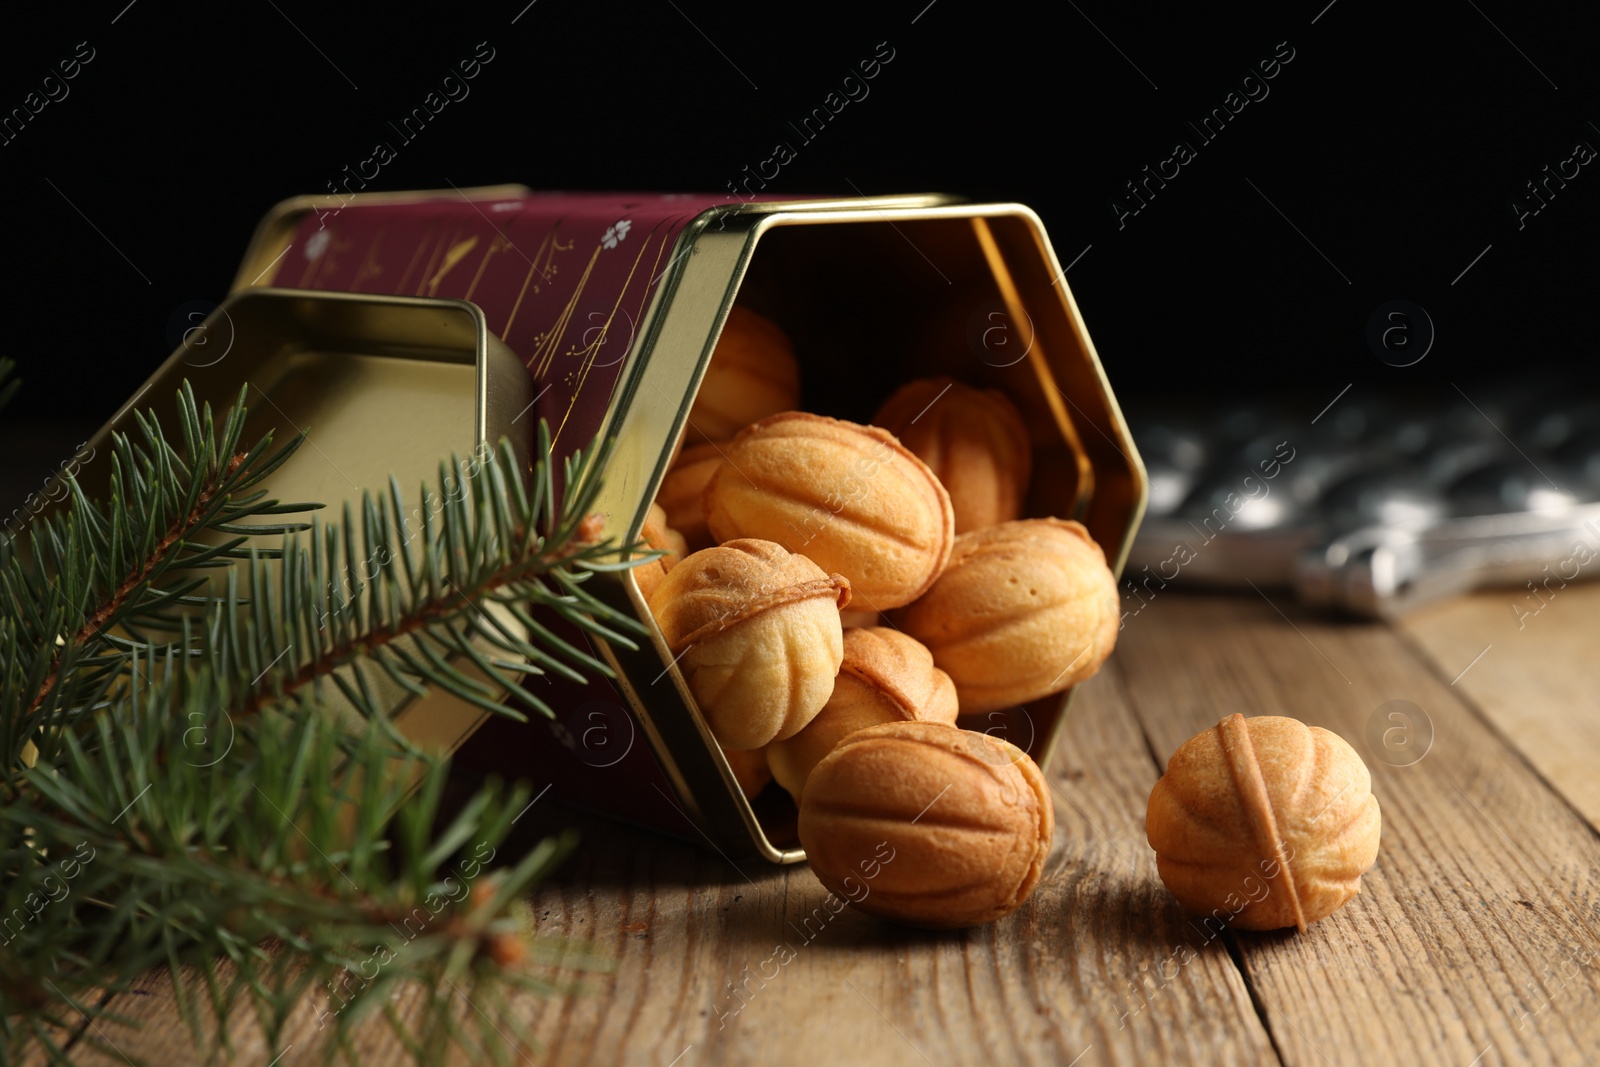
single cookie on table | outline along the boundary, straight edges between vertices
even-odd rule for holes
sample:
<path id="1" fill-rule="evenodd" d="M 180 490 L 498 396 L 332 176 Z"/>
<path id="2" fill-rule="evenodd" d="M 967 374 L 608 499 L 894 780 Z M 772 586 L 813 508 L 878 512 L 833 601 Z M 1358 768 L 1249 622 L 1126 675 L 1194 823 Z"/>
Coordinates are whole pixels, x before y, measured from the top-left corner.
<path id="1" fill-rule="evenodd" d="M 839 609 L 850 601 L 849 583 L 841 575 L 826 573 L 812 561 L 769 541 L 739 539 L 688 555 L 666 574 L 649 599 L 650 609 L 686 683 L 723 749 L 753 749 L 795 734 L 811 721 L 828 699 L 844 654 Z"/>
<path id="2" fill-rule="evenodd" d="M 924 593 L 943 570 L 954 540 L 953 515 L 947 493 L 928 467 L 883 429 L 801 412 L 783 412 L 746 427 L 727 445 L 725 462 L 715 471 L 704 492 L 704 508 L 710 534 L 718 541 L 751 536 L 777 542 L 848 578 L 859 607 L 878 610 L 906 604 Z"/>
<path id="3" fill-rule="evenodd" d="M 800 400 L 799 368 L 791 341 L 775 323 L 746 307 L 732 307 L 692 405 L 685 439 L 687 444 L 728 439 L 743 427 L 770 414 L 794 408 Z"/>
<path id="4" fill-rule="evenodd" d="M 703 499 L 704 488 L 723 461 L 722 454 L 728 443 L 724 442 L 706 442 L 683 449 L 666 475 L 657 496 L 657 502 L 664 508 L 668 523 L 682 534 L 691 551 L 715 545 L 706 524 Z"/>
<path id="5" fill-rule="evenodd" d="M 932 655 L 919 642 L 889 627 L 846 629 L 843 637 L 844 657 L 831 696 L 813 720 L 793 737 L 770 744 L 767 751 L 773 777 L 795 798 L 800 798 L 808 774 L 839 742 L 857 730 L 889 722 L 926 721 L 954 725 L 957 714 L 957 696 L 949 676 L 935 666 Z"/>
<path id="6" fill-rule="evenodd" d="M 680 560 L 689 554 L 687 545 L 682 535 L 668 525 L 665 510 L 653 502 L 648 509 L 646 519 L 640 531 L 641 539 L 652 549 L 663 551 L 666 555 L 643 563 L 634 568 L 635 579 L 642 595 L 647 601 L 670 569 Z"/>
<path id="7" fill-rule="evenodd" d="M 1011 521 L 958 536 L 948 565 L 936 584 L 918 601 L 891 614 L 892 623 L 930 648 L 936 664 L 954 680 L 962 714 L 980 714 L 1024 703 L 1066 689 L 1095 674 L 1114 646 L 1120 623 L 1117 587 L 1103 554 L 1082 525 L 1074 521 L 1048 518 Z"/>
<path id="8" fill-rule="evenodd" d="M 906 924 L 934 928 L 966 927 L 994 921 L 1022 906 L 1040 882 L 1055 823 L 1048 787 L 1038 767 L 1024 752 L 1002 739 L 937 723 L 897 722 L 863 729 L 847 736 L 812 772 L 801 798 L 798 832 L 813 871 L 826 887 L 864 912 Z"/>
<path id="9" fill-rule="evenodd" d="M 1184 908 L 1222 926 L 1261 930 L 1306 926 L 1331 914 L 1359 892 L 1361 875 L 1377 860 L 1382 820 L 1367 767 L 1349 744 L 1332 732 L 1281 716 L 1246 717 L 1237 713 L 1180 745 L 1151 793 L 1147 811 L 1147 838 L 1156 853 L 1160 878 Z"/>
<path id="10" fill-rule="evenodd" d="M 957 535 L 1022 517 L 1031 472 L 1031 446 L 1021 414 L 1004 393 L 993 389 L 978 389 L 946 377 L 914 380 L 898 389 L 879 410 L 872 422 L 898 437 L 902 444 L 924 461 L 944 485 L 951 499 Z"/>

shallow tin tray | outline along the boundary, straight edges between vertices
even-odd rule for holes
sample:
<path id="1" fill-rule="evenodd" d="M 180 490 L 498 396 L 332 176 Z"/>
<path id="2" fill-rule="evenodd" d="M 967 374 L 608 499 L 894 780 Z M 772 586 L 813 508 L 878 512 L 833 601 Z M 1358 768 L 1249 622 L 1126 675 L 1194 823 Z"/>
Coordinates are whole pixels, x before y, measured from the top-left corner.
<path id="1" fill-rule="evenodd" d="M 139 438 L 132 412 L 153 408 L 170 436 L 178 424 L 175 394 L 185 378 L 219 418 L 236 401 L 241 385 L 248 385 L 248 418 L 241 438 L 248 446 L 270 430 L 279 445 L 306 430 L 306 442 L 264 485 L 277 500 L 323 502 L 327 520 L 339 522 L 345 501 L 357 516 L 363 490 L 385 491 L 392 473 L 411 494 L 425 481 L 437 492 L 439 462 L 510 437 L 524 466 L 528 457 L 527 437 L 515 424 L 531 397 L 527 373 L 513 353 L 487 331 L 482 312 L 471 303 L 449 300 L 253 288 L 230 298 L 185 335 L 182 344 L 90 441 L 96 455 L 109 456 L 113 431 Z M 443 755 L 454 751 L 489 714 L 436 689 L 416 698 L 376 672 L 369 677 L 402 734 L 419 746 Z M 90 497 L 104 497 L 111 464 L 90 462 L 78 477 Z M 330 687 L 327 701 L 337 709 L 340 695 Z M 262 536 L 263 545 L 278 546 L 281 536 Z"/>

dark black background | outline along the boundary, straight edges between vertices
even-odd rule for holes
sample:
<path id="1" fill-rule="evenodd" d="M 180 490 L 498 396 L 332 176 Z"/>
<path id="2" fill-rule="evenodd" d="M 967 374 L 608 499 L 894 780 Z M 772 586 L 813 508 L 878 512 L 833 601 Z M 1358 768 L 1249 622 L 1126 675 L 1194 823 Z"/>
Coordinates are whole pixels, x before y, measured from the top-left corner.
<path id="1" fill-rule="evenodd" d="M 9 412 L 7 480 L 22 484 L 113 412 L 172 348 L 174 315 L 193 301 L 220 301 L 260 215 L 285 196 L 323 191 L 483 40 L 496 58 L 372 183 L 373 188 L 431 188 L 515 181 L 542 188 L 718 189 L 770 154 L 773 143 L 885 40 L 896 58 L 773 182 L 775 192 L 955 192 L 977 199 L 1022 200 L 1042 213 L 1063 264 L 1079 256 L 1068 277 L 1119 394 L 1247 397 L 1290 388 L 1313 410 L 1342 390 L 1489 388 L 1540 369 L 1590 388 L 1594 226 L 1600 214 L 1600 167 L 1588 166 L 1519 231 L 1510 200 L 1581 140 L 1600 147 L 1592 33 L 1575 6 L 1315 0 L 1258 7 L 1126 5 L 1090 0 L 1054 7 L 962 0 L 772 6 L 664 0 L 617 6 L 566 0 L 416 7 L 250 0 L 234 5 L 118 0 L 45 9 L 0 39 L 0 110 L 14 107 L 84 41 L 95 57 L 0 153 L 9 300 L 4 350 L 20 363 L 25 389 Z M 1295 54 L 1253 104 L 1121 230 L 1109 201 L 1146 165 L 1155 164 L 1280 41 Z M 1370 313 L 1393 298 L 1424 306 L 1438 333 L 1427 359 L 1406 369 L 1383 364 L 1364 341 Z"/>

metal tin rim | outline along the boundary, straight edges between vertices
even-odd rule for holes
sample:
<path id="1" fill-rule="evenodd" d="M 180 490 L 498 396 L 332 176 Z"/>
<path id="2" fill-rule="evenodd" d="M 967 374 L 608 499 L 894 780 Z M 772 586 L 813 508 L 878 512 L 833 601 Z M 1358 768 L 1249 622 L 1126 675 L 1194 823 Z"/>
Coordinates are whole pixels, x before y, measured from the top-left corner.
<path id="1" fill-rule="evenodd" d="M 1062 269 L 1036 212 L 1017 203 L 969 204 L 946 195 L 749 204 L 707 210 L 685 227 L 673 252 L 674 265 L 653 297 L 617 392 L 620 397 L 641 387 L 680 291 L 696 283 L 695 273 L 726 279 L 726 288 L 705 340 L 691 387 L 696 390 L 760 238 L 776 226 L 873 221 L 872 215 L 886 222 L 947 218 L 958 219 L 1013 217 L 1025 221 L 1054 275 L 1062 277 Z M 1063 307 L 1100 389 L 1109 400 L 1113 445 L 1128 462 L 1133 497 L 1120 540 L 1107 554 L 1114 574 L 1119 577 L 1147 502 L 1147 482 L 1144 468 L 1078 308 L 1063 279 L 1059 288 Z M 780 849 L 770 841 L 747 799 L 733 782 L 732 773 L 660 635 L 651 624 L 656 668 L 663 664 L 731 793 L 744 831 L 763 857 L 779 864 L 804 861 L 803 849 Z M 668 737 L 632 682 L 628 662 L 607 645 L 602 649 L 646 734 L 659 763 L 703 833 L 708 818 Z M 644 480 L 644 491 L 626 523 L 627 539 L 636 540 L 648 507 L 664 476 L 670 454 L 669 440 L 658 451 L 660 460 Z M 1062 696 L 1062 709 L 1039 751 L 1039 763 L 1047 767 L 1059 741 L 1072 693 Z M 635 612 L 649 625 L 651 614 L 631 574 L 620 582 Z M 615 434 L 628 412 L 628 403 L 614 403 L 602 424 L 602 433 Z M 682 253 L 707 239 L 725 245 L 720 255 Z"/>

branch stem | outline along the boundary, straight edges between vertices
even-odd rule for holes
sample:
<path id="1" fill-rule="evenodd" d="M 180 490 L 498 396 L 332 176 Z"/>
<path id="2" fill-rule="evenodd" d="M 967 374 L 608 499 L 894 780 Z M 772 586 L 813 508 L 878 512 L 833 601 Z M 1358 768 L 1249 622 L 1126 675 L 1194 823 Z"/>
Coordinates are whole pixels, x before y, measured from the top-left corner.
<path id="1" fill-rule="evenodd" d="M 426 628 L 433 623 L 460 614 L 464 607 L 475 605 L 485 594 L 526 576 L 546 574 L 598 543 L 599 522 L 591 516 L 580 523 L 575 537 L 555 552 L 545 554 L 542 539 L 532 542 L 536 549 L 533 555 L 515 559 L 491 571 L 466 590 L 451 583 L 458 595 L 426 601 L 413 614 L 397 620 L 390 628 L 365 634 L 330 648 L 319 657 L 303 664 L 283 685 L 283 691 L 296 691 L 352 661 Z M 277 699 L 279 695 L 264 686 L 255 690 L 241 706 L 229 714 L 235 718 L 250 717 Z M 519 528 L 512 533 L 510 544 L 521 545 L 526 531 Z"/>
<path id="2" fill-rule="evenodd" d="M 246 453 L 236 453 L 215 479 L 203 489 L 189 513 L 174 520 L 136 571 L 128 575 L 53 657 L 51 668 L 28 708 L 29 715 L 40 706 L 58 682 L 62 652 L 67 647 L 80 647 L 100 635 L 111 621 L 156 568 L 160 566 L 174 549 L 186 543 L 184 538 L 201 524 L 220 487 L 228 482 L 247 458 Z"/>

